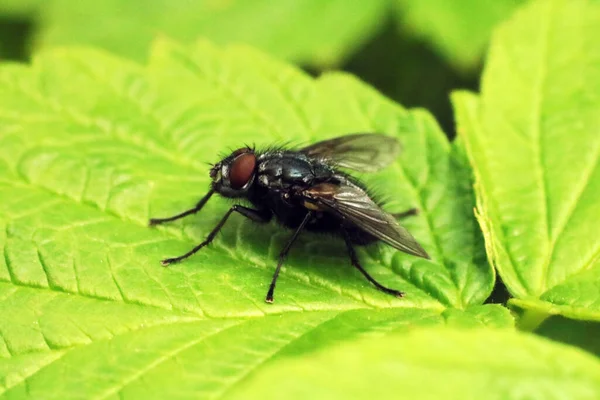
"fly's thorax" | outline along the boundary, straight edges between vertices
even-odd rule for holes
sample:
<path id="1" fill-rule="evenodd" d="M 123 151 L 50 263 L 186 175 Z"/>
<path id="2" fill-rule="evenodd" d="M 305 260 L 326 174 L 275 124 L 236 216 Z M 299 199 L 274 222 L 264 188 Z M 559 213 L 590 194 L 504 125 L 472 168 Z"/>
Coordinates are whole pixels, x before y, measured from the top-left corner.
<path id="1" fill-rule="evenodd" d="M 333 170 L 325 165 L 321 164 L 301 153 L 280 151 L 282 152 L 268 152 L 258 156 L 257 183 L 261 186 L 274 189 L 286 189 L 297 186 L 307 186 L 320 179 L 329 176 L 333 174 Z"/>

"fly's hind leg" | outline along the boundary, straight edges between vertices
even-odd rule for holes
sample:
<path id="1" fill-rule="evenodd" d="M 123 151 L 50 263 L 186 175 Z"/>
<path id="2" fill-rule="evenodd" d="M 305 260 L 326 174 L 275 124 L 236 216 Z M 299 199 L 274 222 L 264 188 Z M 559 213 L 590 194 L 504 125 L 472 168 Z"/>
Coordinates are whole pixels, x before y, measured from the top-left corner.
<path id="1" fill-rule="evenodd" d="M 385 286 L 376 281 L 362 266 L 359 261 L 355 251 L 354 246 L 346 230 L 342 230 L 344 239 L 345 241 L 352 265 L 358 269 L 377 289 L 381 291 L 399 298 L 403 297 L 404 293 L 398 290 L 392 289 Z"/>
<path id="2" fill-rule="evenodd" d="M 407 217 L 414 216 L 419 214 L 419 210 L 416 208 L 412 208 L 403 212 L 397 213 L 393 213 L 392 216 L 397 219 L 402 219 Z"/>

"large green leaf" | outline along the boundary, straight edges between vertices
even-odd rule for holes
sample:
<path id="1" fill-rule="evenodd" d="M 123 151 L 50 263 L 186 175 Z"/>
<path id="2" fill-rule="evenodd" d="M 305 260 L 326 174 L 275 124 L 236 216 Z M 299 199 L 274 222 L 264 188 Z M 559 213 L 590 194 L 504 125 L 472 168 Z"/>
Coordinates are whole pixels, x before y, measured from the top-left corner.
<path id="1" fill-rule="evenodd" d="M 147 68 L 92 50 L 55 50 L 36 57 L 32 66 L 10 64 L 0 65 L 0 244 L 4 255 L 0 260 L 0 391 L 7 397 L 108 397 L 112 395 L 169 398 L 199 393 L 215 396 L 225 393 L 251 372 L 289 353 L 304 353 L 370 333 L 399 330 L 412 325 L 432 324 L 512 326 L 508 310 L 497 306 L 478 306 L 490 294 L 494 275 L 485 261 L 482 240 L 472 213 L 474 202 L 468 167 L 461 152 L 449 143 L 427 112 L 405 110 L 352 77 L 334 73 L 315 81 L 297 70 L 242 46 L 220 50 L 206 43 L 184 48 L 165 41 L 157 44 Z M 203 239 L 231 204 L 215 197 L 199 215 L 159 228 L 147 228 L 148 217 L 166 216 L 192 206 L 209 187 L 207 162 L 218 161 L 218 153 L 252 141 L 259 146 L 283 141 L 308 142 L 353 131 L 378 131 L 401 138 L 405 154 L 386 171 L 363 178 L 389 199 L 385 208 L 394 212 L 417 206 L 422 213 L 404 222 L 432 257 L 430 261 L 400 253 L 385 245 L 359 251 L 365 266 L 381 282 L 406 291 L 406 299 L 397 299 L 376 291 L 349 263 L 343 243 L 328 237 L 301 235 L 281 275 L 274 305 L 263 303 L 278 252 L 291 233 L 275 225 L 259 226 L 233 215 L 214 244 L 183 263 L 163 269 L 158 260 L 180 254 Z"/>
<path id="2" fill-rule="evenodd" d="M 475 307 L 470 311 L 449 311 L 442 314 L 428 310 L 404 309 L 293 312 L 254 318 L 209 318 L 153 308 L 146 305 L 112 304 L 102 300 L 84 299 L 69 300 L 69 295 L 48 296 L 42 295 L 41 304 L 35 306 L 36 312 L 21 312 L 20 317 L 9 315 L 10 322 L 17 323 L 20 330 L 6 334 L 11 353 L 0 362 L 0 398 L 107 398 L 116 395 L 126 398 L 221 398 L 250 376 L 277 361 L 297 357 L 305 357 L 315 350 L 336 347 L 342 341 L 350 341 L 358 337 L 369 337 L 376 342 L 390 332 L 404 332 L 423 326 L 447 325 L 473 328 L 484 325 L 510 326 L 509 317 L 501 307 L 487 306 Z M 12 305 L 26 311 L 31 304 L 13 304 L 23 295 L 14 292 Z M 20 345 L 29 344 L 29 348 L 18 348 L 15 344 Z M 82 315 L 81 308 L 85 308 L 89 315 Z M 16 333 L 26 334 L 25 338 L 18 338 Z M 296 376 L 301 381 L 309 376 Z"/>
<path id="3" fill-rule="evenodd" d="M 600 193 L 600 99 L 600 49 L 591 38 L 600 35 L 600 2 L 585 0 L 535 1 L 499 30 L 494 38 L 479 98 L 467 93 L 456 94 L 454 100 L 458 114 L 459 130 L 463 136 L 476 173 L 480 220 L 487 240 L 488 252 L 511 293 L 517 298 L 511 303 L 530 310 L 584 319 L 600 320 L 600 226 L 597 222 Z"/>
<path id="4" fill-rule="evenodd" d="M 525 2 L 525 0 L 396 0 L 400 19 L 408 28 L 429 42 L 454 65 L 461 69 L 473 69 L 479 62 L 485 47 L 488 43 L 492 30 L 496 24 L 510 16 L 514 9 L 519 5 Z"/>
<path id="5" fill-rule="evenodd" d="M 600 360 L 575 348 L 557 344 L 534 336 L 513 331 L 478 329 L 467 332 L 444 328 L 416 330 L 402 335 L 393 335 L 377 340 L 368 339 L 361 342 L 347 344 L 320 352 L 309 358 L 286 360 L 274 363 L 238 386 L 232 398 L 247 399 L 257 392 L 275 398 L 298 399 L 337 399 L 358 398 L 362 399 L 401 398 L 430 399 L 597 399 L 600 395 Z M 297 378 L 308 377 L 309 384 Z M 343 374 L 332 374 L 331 371 L 343 371 Z"/>
<path id="6" fill-rule="evenodd" d="M 560 316 L 552 316 L 541 323 L 534 333 L 536 333 L 557 341 L 577 346 L 600 357 L 600 342 L 598 339 L 600 336 L 600 323 L 593 321 L 586 321 L 570 319 Z"/>
<path id="7" fill-rule="evenodd" d="M 31 15 L 44 3 L 43 0 L 0 0 L 0 13 L 13 16 L 22 16 Z"/>
<path id="8" fill-rule="evenodd" d="M 150 42 L 157 35 L 164 35 L 184 41 L 190 42 L 200 37 L 206 37 L 217 43 L 246 43 L 263 49 L 276 56 L 294 61 L 322 65 L 333 65 L 360 46 L 363 41 L 371 36 L 389 5 L 388 0 L 355 1 L 339 0 L 322 1 L 318 0 L 236 0 L 232 1 L 212 0 L 155 0 L 149 2 L 145 0 L 113 0 L 93 1 L 51 0 L 41 8 L 41 30 L 38 36 L 38 45 L 92 44 L 138 60 L 146 58 Z"/>

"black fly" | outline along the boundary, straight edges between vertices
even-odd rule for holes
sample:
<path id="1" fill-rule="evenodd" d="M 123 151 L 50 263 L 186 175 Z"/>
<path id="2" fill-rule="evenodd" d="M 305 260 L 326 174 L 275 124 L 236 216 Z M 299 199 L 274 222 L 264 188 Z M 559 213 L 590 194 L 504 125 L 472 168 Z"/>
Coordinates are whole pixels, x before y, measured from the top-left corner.
<path id="1" fill-rule="evenodd" d="M 200 211 L 214 193 L 230 198 L 244 199 L 250 202 L 253 208 L 237 204 L 231 207 L 204 241 L 183 255 L 161 261 L 165 266 L 182 260 L 192 255 L 212 241 L 234 211 L 256 222 L 267 223 L 274 217 L 278 222 L 295 231 L 281 252 L 266 298 L 266 302 L 273 303 L 273 294 L 281 267 L 292 245 L 302 230 L 330 233 L 341 236 L 345 241 L 352 264 L 380 291 L 402 298 L 402 292 L 383 286 L 367 273 L 360 264 L 354 249 L 354 245 L 366 245 L 380 240 L 403 252 L 420 257 L 429 258 L 427 254 L 408 231 L 397 223 L 395 218 L 416 214 L 415 209 L 394 215 L 387 213 L 371 198 L 362 184 L 337 168 L 344 168 L 366 172 L 374 172 L 390 164 L 398 155 L 401 146 L 395 138 L 377 134 L 354 134 L 320 142 L 298 150 L 277 149 L 260 152 L 250 148 L 240 148 L 213 166 L 210 171 L 211 189 L 193 208 L 171 217 L 150 220 L 150 226 L 176 220 Z"/>

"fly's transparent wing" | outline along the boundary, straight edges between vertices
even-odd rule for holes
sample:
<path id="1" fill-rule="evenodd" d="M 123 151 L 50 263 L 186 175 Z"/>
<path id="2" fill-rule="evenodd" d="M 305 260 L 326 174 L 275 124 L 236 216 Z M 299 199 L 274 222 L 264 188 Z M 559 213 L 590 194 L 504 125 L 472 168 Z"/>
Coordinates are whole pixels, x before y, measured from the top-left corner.
<path id="1" fill-rule="evenodd" d="M 328 140 L 322 141 L 299 150 L 310 157 L 320 159 L 331 162 L 337 166 L 354 170 L 365 172 L 375 172 L 389 165 L 396 159 L 400 152 L 400 144 L 397 139 L 384 135 L 372 133 L 359 133 L 340 137 Z"/>
<path id="2" fill-rule="evenodd" d="M 349 182 L 348 182 L 339 184 L 325 183 L 319 184 L 304 191 L 304 196 L 314 205 L 319 208 L 339 215 L 362 230 L 383 241 L 395 248 L 406 253 L 425 258 L 430 258 L 425 251 L 408 231 L 397 223 L 393 216 L 383 210 L 373 201 L 363 189 Z"/>

